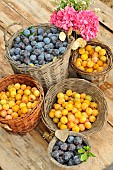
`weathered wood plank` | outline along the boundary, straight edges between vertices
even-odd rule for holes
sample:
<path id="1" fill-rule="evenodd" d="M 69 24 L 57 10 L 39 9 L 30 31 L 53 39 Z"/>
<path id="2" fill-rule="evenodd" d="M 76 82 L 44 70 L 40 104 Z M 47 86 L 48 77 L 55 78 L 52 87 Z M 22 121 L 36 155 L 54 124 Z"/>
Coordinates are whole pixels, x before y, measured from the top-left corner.
<path id="1" fill-rule="evenodd" d="M 99 132 L 93 135 L 89 138 L 91 140 L 92 150 L 95 154 L 96 155 L 96 159 L 94 159 L 94 161 L 92 165 L 91 170 L 102 170 L 104 169 L 112 163 L 113 163 L 113 158 L 109 155 L 112 155 L 112 151 L 111 140 L 112 138 L 110 137 L 113 137 L 112 128 L 110 128 L 110 127 L 107 123 L 105 127 L 104 125 L 104 128 Z"/>
<path id="2" fill-rule="evenodd" d="M 0 6 L 0 12 L 1 10 L 0 15 L 0 25 L 4 28 L 5 28 L 11 24 L 15 22 L 19 23 L 22 22 L 23 22 L 24 26 L 29 25 L 29 22 L 26 20 L 19 14 L 13 10 L 10 6 L 5 3 L 6 2 L 1 1 Z M 15 26 L 8 31 L 10 31 L 10 35 L 11 34 L 17 31 L 17 30 L 23 28 L 20 26 L 16 26 L 18 25 Z"/>
<path id="3" fill-rule="evenodd" d="M 9 25 L 15 22 L 16 22 L 20 23 L 19 22 L 24 20 L 24 26 L 28 25 L 29 23 L 28 21 L 23 19 L 23 17 L 22 17 L 10 7 L 5 3 L 2 1 L 0 4 L 0 12 L 1 10 L 0 15 L 0 51 L 1 49 L 0 54 L 0 77 L 3 77 L 8 75 L 13 74 L 13 72 L 9 63 L 5 56 L 5 50 L 4 33 L 4 29 Z M 10 38 L 11 34 L 12 34 L 17 31 L 17 30 L 21 28 L 22 27 L 15 25 L 17 26 L 14 26 L 10 29 L 8 31 L 7 38 Z"/>
<path id="4" fill-rule="evenodd" d="M 113 34 L 103 27 L 104 26 L 99 25 L 99 30 L 97 34 L 97 39 L 106 45 L 109 46 L 109 47 L 112 51 L 113 53 Z"/>
<path id="5" fill-rule="evenodd" d="M 47 152 L 46 152 L 48 144 L 44 141 L 38 132 L 34 131 L 31 132 L 31 133 L 24 136 L 14 135 L 8 133 L 4 130 L 0 128 L 0 146 L 1 144 L 0 151 L 0 165 L 3 170 L 31 170 L 43 170 L 44 168 L 49 169 L 50 165 L 49 164 L 49 160 L 47 156 Z"/>
<path id="6" fill-rule="evenodd" d="M 44 6 L 41 6 L 43 5 L 39 2 L 41 1 L 30 0 L 26 1 L 20 0 L 4 0 L 4 2 L 6 2 L 10 7 L 16 11 L 17 11 L 27 20 L 31 23 L 34 24 L 48 22 L 49 17 L 48 19 L 48 17 L 50 13 L 49 11 L 45 10 Z"/>
<path id="7" fill-rule="evenodd" d="M 111 21 L 113 14 L 113 10 L 110 8 L 105 4 L 99 0 L 95 0 L 95 3 L 90 6 L 91 7 L 89 8 L 94 10 L 96 8 L 100 8 L 100 12 L 97 14 L 99 18 L 99 21 L 104 25 L 110 29 L 112 32 L 113 30 L 113 25 Z"/>

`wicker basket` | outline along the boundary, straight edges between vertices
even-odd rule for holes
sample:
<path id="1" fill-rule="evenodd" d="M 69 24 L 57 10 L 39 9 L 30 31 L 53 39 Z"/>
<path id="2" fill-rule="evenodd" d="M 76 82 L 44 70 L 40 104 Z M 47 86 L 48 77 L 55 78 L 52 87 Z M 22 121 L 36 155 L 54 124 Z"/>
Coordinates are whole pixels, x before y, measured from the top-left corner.
<path id="1" fill-rule="evenodd" d="M 50 110 L 53 106 L 53 105 L 56 101 L 56 94 L 57 96 L 58 92 L 62 92 L 65 93 L 66 90 L 70 89 L 79 93 L 84 93 L 88 94 L 92 96 L 94 101 L 98 104 L 98 108 L 99 114 L 97 117 L 97 120 L 92 124 L 92 128 L 83 132 L 80 133 L 84 133 L 83 134 L 88 136 L 102 129 L 103 125 L 106 123 L 107 119 L 108 112 L 107 111 L 107 104 L 105 99 L 104 96 L 103 92 L 94 84 L 90 82 L 83 79 L 73 78 L 69 78 L 71 79 L 66 79 L 61 82 L 63 83 L 59 83 L 54 86 L 51 87 L 48 91 L 45 97 L 44 104 L 44 112 L 42 113 L 43 121 L 48 128 L 52 131 L 56 131 L 58 128 L 53 122 L 49 115 L 48 115 Z"/>
<path id="2" fill-rule="evenodd" d="M 19 117 L 15 119 L 9 120 L 5 120 L 4 118 L 0 117 L 0 125 L 5 128 L 5 129 L 15 133 L 25 133 L 29 131 L 34 128 L 37 124 L 40 117 L 40 112 L 42 104 L 44 99 L 44 95 L 43 90 L 40 84 L 34 80 L 29 76 L 20 74 L 14 74 L 16 75 L 12 75 L 8 77 L 6 77 L 0 80 L 0 92 L 3 91 L 5 91 L 7 89 L 8 85 L 14 83 L 18 83 L 22 84 L 24 83 L 29 86 L 33 87 L 37 87 L 37 88 L 40 92 L 40 97 L 37 105 L 34 109 L 33 108 L 31 112 L 26 114 L 22 117 Z"/>
<path id="3" fill-rule="evenodd" d="M 58 168 L 64 170 L 62 169 L 66 170 L 64 169 L 73 170 L 82 170 L 91 169 L 92 163 L 92 159 L 90 158 L 88 158 L 87 162 L 84 162 L 78 165 L 70 166 L 63 165 L 57 162 L 51 155 L 53 147 L 58 139 L 55 137 L 54 137 L 49 144 L 48 149 L 48 154 L 49 158 L 51 161 L 54 167 L 56 166 Z M 69 135 L 77 136 L 81 136 L 82 137 L 84 142 L 86 143 L 86 145 L 91 147 L 91 146 L 86 136 L 82 135 L 84 134 L 76 133 L 71 131 L 70 130 Z"/>
<path id="4" fill-rule="evenodd" d="M 8 42 L 8 43 L 6 42 L 6 52 L 7 52 L 6 56 L 8 59 L 15 73 L 29 74 L 30 75 L 34 78 L 39 82 L 40 82 L 43 87 L 47 90 L 51 85 L 55 84 L 63 79 L 68 77 L 68 68 L 69 58 L 71 54 L 71 46 L 73 42 L 74 38 L 69 38 L 68 36 L 68 41 L 69 45 L 68 45 L 67 49 L 62 56 L 62 58 L 57 60 L 53 62 L 51 62 L 40 67 L 35 67 L 37 66 L 31 67 L 31 66 L 16 64 L 18 63 L 14 60 L 12 58 L 9 53 L 10 48 L 11 49 L 13 42 L 14 38 L 17 37 L 17 36 L 23 29 L 15 33 Z M 47 28 L 56 27 L 47 23 L 44 24 L 39 24 L 33 27 L 36 27 L 34 28 L 42 27 L 46 30 Z M 6 40 L 6 34 L 10 26 L 6 29 L 4 39 Z"/>
<path id="5" fill-rule="evenodd" d="M 75 69 L 72 71 L 76 71 L 76 72 L 78 75 L 78 77 L 83 78 L 87 80 L 91 81 L 97 84 L 98 85 L 102 84 L 105 80 L 106 82 L 106 80 L 108 76 L 108 72 L 111 70 L 112 66 L 112 58 L 113 56 L 111 51 L 109 47 L 100 42 L 92 41 L 90 41 L 86 44 L 94 46 L 95 48 L 95 46 L 99 46 L 105 49 L 106 50 L 107 62 L 108 66 L 103 71 L 92 73 L 87 72 L 80 69 L 76 66 L 75 65 L 76 59 L 77 59 L 79 55 L 78 50 L 74 51 L 71 56 L 70 59 L 70 63 L 73 69 Z"/>

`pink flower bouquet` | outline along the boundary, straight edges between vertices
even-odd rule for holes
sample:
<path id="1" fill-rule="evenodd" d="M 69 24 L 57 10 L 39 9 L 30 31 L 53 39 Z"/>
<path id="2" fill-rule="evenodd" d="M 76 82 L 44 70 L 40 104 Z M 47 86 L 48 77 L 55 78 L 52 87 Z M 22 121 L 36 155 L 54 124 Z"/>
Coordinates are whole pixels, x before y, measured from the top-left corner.
<path id="1" fill-rule="evenodd" d="M 99 22 L 98 18 L 93 11 L 89 10 L 82 10 L 76 11 L 73 7 L 67 6 L 63 9 L 61 9 L 58 11 L 53 12 L 50 18 L 50 23 L 53 24 L 58 27 L 63 29 L 68 32 L 69 28 L 72 27 L 73 29 L 73 31 L 79 31 L 82 38 L 88 41 L 89 40 L 96 37 L 96 33 L 98 32 Z"/>

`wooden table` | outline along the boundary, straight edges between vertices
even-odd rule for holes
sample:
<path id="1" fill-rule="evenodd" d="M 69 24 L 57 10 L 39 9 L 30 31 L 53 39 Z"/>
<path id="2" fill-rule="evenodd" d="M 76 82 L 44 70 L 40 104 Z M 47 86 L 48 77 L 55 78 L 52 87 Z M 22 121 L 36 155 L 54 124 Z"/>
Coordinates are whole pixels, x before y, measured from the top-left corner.
<path id="1" fill-rule="evenodd" d="M 47 151 L 48 143 L 44 140 L 42 136 L 46 128 L 42 122 L 40 122 L 36 129 L 31 131 L 31 132 L 24 136 L 14 135 L 7 133 L 4 129 L 0 128 L 0 165 L 1 169 L 6 170 L 55 170 L 60 169 L 51 165 L 47 155 Z M 47 22 L 51 13 L 54 9 L 53 5 L 49 2 L 45 0 L 1 0 L 0 3 L 0 77 L 3 77 L 7 75 L 14 74 L 7 60 L 4 56 L 5 56 L 5 46 L 3 36 L 4 29 L 10 24 L 14 22 L 23 22 L 24 26 L 28 26 L 34 24 Z M 99 87 L 104 91 L 108 105 L 108 110 L 109 114 L 108 118 L 108 122 L 101 131 L 95 134 L 90 137 L 90 141 L 92 146 L 92 151 L 95 153 L 96 157 L 91 165 L 90 170 L 103 170 L 113 162 L 113 149 L 112 145 L 113 137 L 113 103 L 112 105 L 113 99 L 113 70 L 111 70 L 109 76 L 108 81 Z M 113 26 L 112 21 L 113 11 L 108 7 L 104 4 L 98 0 L 96 0 L 96 3 L 90 8 L 93 9 L 96 7 L 99 7 L 101 11 L 98 15 L 99 16 L 100 24 L 99 31 L 97 37 L 102 42 L 110 47 L 113 52 Z M 8 31 L 8 38 L 16 31 L 22 27 L 18 26 L 13 26 Z M 86 169 L 87 170 L 87 166 Z"/>

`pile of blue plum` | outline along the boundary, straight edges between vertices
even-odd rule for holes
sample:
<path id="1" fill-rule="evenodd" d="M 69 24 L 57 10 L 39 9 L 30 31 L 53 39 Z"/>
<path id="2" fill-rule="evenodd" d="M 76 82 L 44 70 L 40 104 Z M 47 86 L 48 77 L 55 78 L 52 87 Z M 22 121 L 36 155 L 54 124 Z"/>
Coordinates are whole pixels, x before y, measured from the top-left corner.
<path id="1" fill-rule="evenodd" d="M 52 150 L 51 156 L 59 163 L 65 165 L 69 166 L 76 165 L 80 164 L 81 163 L 80 154 L 79 155 L 78 150 L 83 148 L 85 145 L 86 147 L 86 145 L 81 136 L 72 136 L 70 135 L 65 142 L 63 142 L 59 140 L 58 139 L 54 146 Z"/>
<path id="2" fill-rule="evenodd" d="M 31 28 L 26 29 L 22 32 L 14 39 L 12 47 L 9 52 L 12 58 L 19 64 L 29 65 L 40 66 L 48 63 L 53 61 L 54 57 L 60 58 L 62 55 L 66 50 L 68 44 L 67 37 L 66 40 L 62 42 L 59 38 L 60 31 L 56 28 L 52 27 L 48 29 L 45 29 L 41 27 L 39 28 L 33 27 L 29 27 Z"/>

